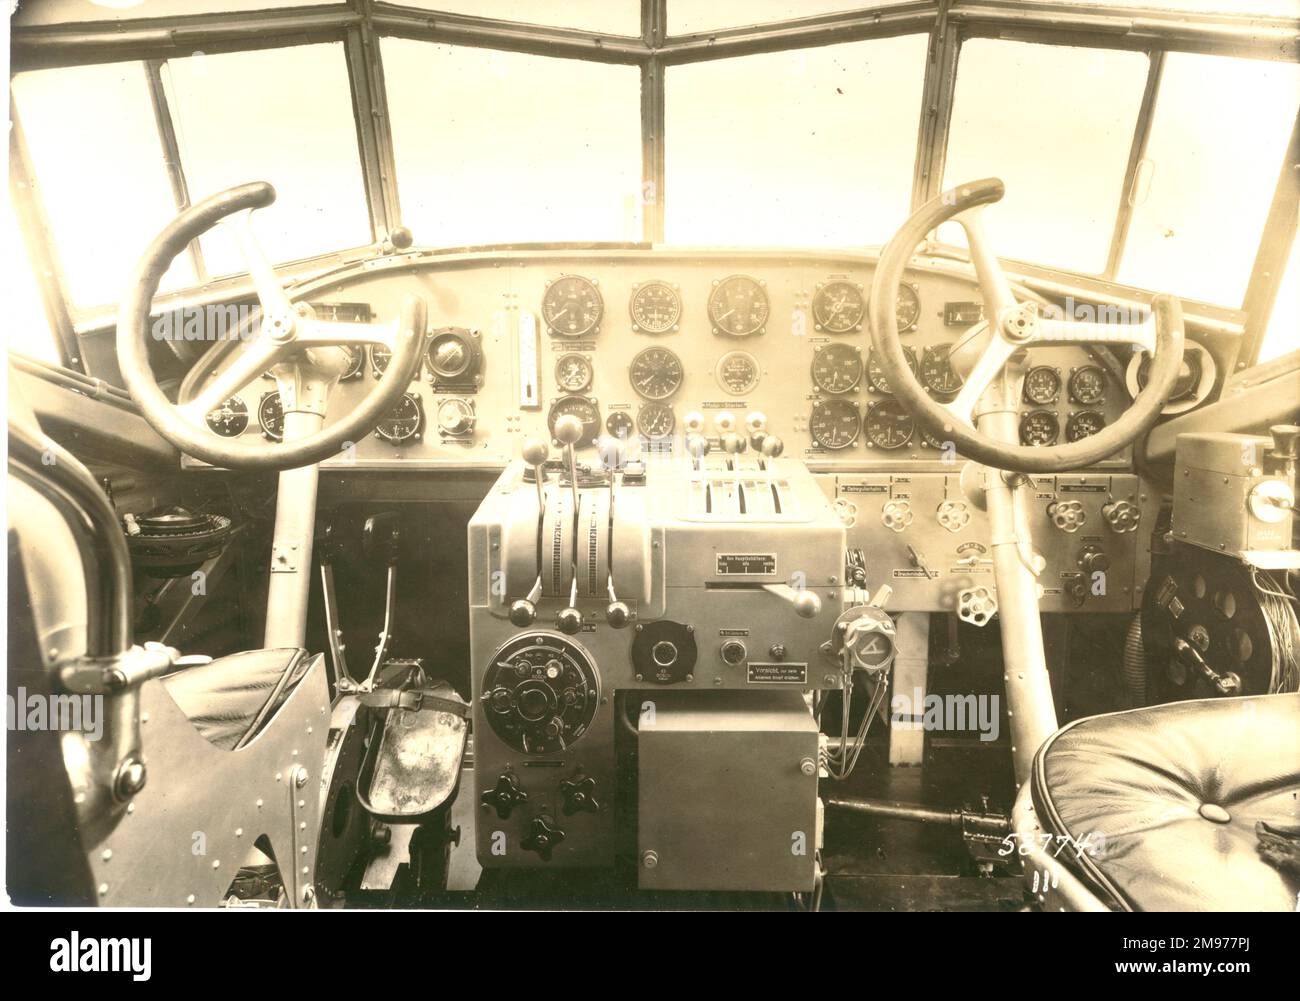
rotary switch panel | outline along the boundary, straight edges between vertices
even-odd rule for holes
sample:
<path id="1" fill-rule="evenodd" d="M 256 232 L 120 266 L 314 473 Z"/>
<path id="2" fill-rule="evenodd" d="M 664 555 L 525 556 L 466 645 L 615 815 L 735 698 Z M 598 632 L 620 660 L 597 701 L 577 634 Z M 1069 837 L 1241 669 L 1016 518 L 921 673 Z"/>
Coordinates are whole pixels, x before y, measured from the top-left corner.
<path id="1" fill-rule="evenodd" d="M 528 755 L 551 754 L 564 751 L 583 736 L 592 723 L 600 702 L 600 680 L 594 662 L 581 646 L 564 636 L 548 632 L 530 632 L 517 635 L 497 651 L 483 679 L 481 699 L 488 722 L 495 734 L 506 744 Z"/>

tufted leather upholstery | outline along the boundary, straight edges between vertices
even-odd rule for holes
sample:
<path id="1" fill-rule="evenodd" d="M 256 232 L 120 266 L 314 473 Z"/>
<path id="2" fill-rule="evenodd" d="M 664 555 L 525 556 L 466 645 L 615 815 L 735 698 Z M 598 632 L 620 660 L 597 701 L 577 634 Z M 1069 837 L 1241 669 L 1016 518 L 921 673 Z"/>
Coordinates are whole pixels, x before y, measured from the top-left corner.
<path id="1" fill-rule="evenodd" d="M 1111 907 L 1129 910 L 1168 911 L 1296 910 L 1300 875 L 1282 871 L 1265 861 L 1257 850 L 1256 821 L 1288 828 L 1300 824 L 1300 697 L 1299 693 L 1236 699 L 1216 699 L 1175 703 L 1075 721 L 1049 738 L 1037 754 L 1031 781 L 1033 802 L 1042 824 L 1051 833 L 1080 839 L 1093 830 L 1105 836 L 1096 855 L 1076 859 L 1070 847 L 1059 854 Z"/>
<path id="2" fill-rule="evenodd" d="M 304 649 L 281 648 L 246 651 L 182 670 L 162 678 L 167 691 L 206 740 L 220 748 L 234 750 L 248 743 L 271 717 L 306 673 L 312 662 Z"/>

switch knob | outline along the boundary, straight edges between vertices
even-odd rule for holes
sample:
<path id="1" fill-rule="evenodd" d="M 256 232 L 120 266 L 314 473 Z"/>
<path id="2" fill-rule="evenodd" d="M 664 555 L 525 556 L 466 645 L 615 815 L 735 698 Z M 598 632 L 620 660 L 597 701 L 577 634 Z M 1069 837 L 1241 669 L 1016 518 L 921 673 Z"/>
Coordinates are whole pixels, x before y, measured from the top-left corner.
<path id="1" fill-rule="evenodd" d="M 606 621 L 612 628 L 619 629 L 625 627 L 631 619 L 630 607 L 623 601 L 613 601 L 606 607 Z"/>
<path id="2" fill-rule="evenodd" d="M 778 457 L 783 453 L 784 447 L 783 440 L 778 436 L 772 434 L 764 435 L 760 448 L 763 455 L 770 458 Z"/>
<path id="3" fill-rule="evenodd" d="M 595 796 L 595 779 L 577 774 L 573 778 L 562 780 L 559 784 L 559 789 L 563 802 L 562 811 L 567 817 L 582 812 L 598 813 L 601 807 Z"/>
<path id="4" fill-rule="evenodd" d="M 513 774 L 507 773 L 501 775 L 493 789 L 482 793 L 481 804 L 486 808 L 494 808 L 499 819 L 508 819 L 516 806 L 528 800 L 528 793 L 522 790 Z"/>
<path id="5" fill-rule="evenodd" d="M 1105 572 L 1111 568 L 1111 557 L 1103 550 L 1095 546 L 1087 546 L 1081 552 L 1077 561 L 1079 567 L 1087 573 Z"/>
<path id="6" fill-rule="evenodd" d="M 747 650 L 745 644 L 739 640 L 733 639 L 723 643 L 720 649 L 720 654 L 722 661 L 730 666 L 737 666 L 744 662 L 747 656 Z"/>
<path id="7" fill-rule="evenodd" d="M 571 635 L 577 634 L 581 630 L 583 621 L 582 613 L 576 607 L 566 607 L 557 613 L 557 626 L 561 632 Z"/>
<path id="8" fill-rule="evenodd" d="M 509 612 L 509 618 L 512 624 L 521 628 L 529 626 L 537 619 L 537 609 L 533 602 L 526 599 L 518 599 L 512 603 Z"/>
<path id="9" fill-rule="evenodd" d="M 721 443 L 725 452 L 734 455 L 744 452 L 747 446 L 746 440 L 739 435 L 733 432 L 729 432 L 721 435 Z"/>
<path id="10" fill-rule="evenodd" d="M 545 816 L 534 817 L 530 824 L 528 836 L 521 841 L 521 845 L 524 849 L 536 852 L 543 861 L 550 861 L 555 846 L 566 837 L 564 831 L 552 825 Z"/>

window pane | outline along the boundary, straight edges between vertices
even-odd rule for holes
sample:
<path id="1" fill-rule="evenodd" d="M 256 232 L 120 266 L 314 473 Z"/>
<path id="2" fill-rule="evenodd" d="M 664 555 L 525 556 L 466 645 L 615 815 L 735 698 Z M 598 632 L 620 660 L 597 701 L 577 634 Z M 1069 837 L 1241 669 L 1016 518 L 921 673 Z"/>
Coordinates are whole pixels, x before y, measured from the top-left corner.
<path id="1" fill-rule="evenodd" d="M 998 255 L 1088 273 L 1100 273 L 1105 267 L 1121 197 L 1125 172 L 1149 66 L 1148 58 L 1141 53 L 976 39 L 962 45 L 945 171 L 944 188 L 993 175 L 1005 181 L 1006 196 L 986 212 L 986 227 Z M 943 240 L 964 245 L 964 232 L 954 223 L 940 233 Z"/>
<path id="2" fill-rule="evenodd" d="M 142 63 L 116 63 L 24 73 L 13 79 L 12 90 L 29 148 L 38 188 L 74 304 L 81 308 L 112 304 L 120 299 L 130 273 L 148 243 L 176 213 Z M 165 290 L 195 283 L 187 255 L 180 256 L 159 285 Z"/>
<path id="3" fill-rule="evenodd" d="M 1172 53 L 1166 59 L 1131 226 L 1119 277 L 1126 283 L 1234 307 L 1241 305 L 1300 99 L 1300 68 L 1294 64 Z"/>
<path id="4" fill-rule="evenodd" d="M 1300 349 L 1300 235 L 1293 241 L 1290 253 L 1257 360 L 1264 362 Z"/>
<path id="5" fill-rule="evenodd" d="M 842 246 L 883 243 L 909 212 L 927 39 L 919 35 L 736 58 L 669 68 L 666 77 L 666 241 L 676 243 Z"/>
<path id="6" fill-rule="evenodd" d="M 1300 0 L 1135 0 L 1129 6 L 1156 8 L 1180 12 L 1244 15 L 1259 15 L 1279 17 L 1300 17 Z M 1112 4 L 1114 0 L 1048 0 L 1048 2 L 1075 3 L 1100 6 Z"/>
<path id="7" fill-rule="evenodd" d="M 506 242 L 640 239 L 641 172 L 638 69 L 630 67 L 385 38 L 382 47 L 404 225 L 411 227 L 417 244 L 442 247 Z"/>
<path id="8" fill-rule="evenodd" d="M 640 0 L 532 0 L 401 0 L 405 5 L 510 21 L 584 30 L 596 33 L 636 36 L 640 34 Z"/>
<path id="9" fill-rule="evenodd" d="M 3 228 L 5 259 L 9 263 L 8 280 L 6 288 L 6 346 L 9 351 L 29 356 L 54 364 L 63 364 L 49 323 L 21 233 L 10 207 L 7 202 L 0 217 Z"/>
<path id="10" fill-rule="evenodd" d="M 372 237 L 358 150 L 347 69 L 341 42 L 289 48 L 169 59 L 163 71 L 191 200 L 251 181 L 269 181 L 277 190 L 276 204 L 253 215 L 263 250 L 273 262 L 284 262 L 371 243 Z M 211 275 L 222 275 L 246 271 L 243 258 L 232 238 L 219 227 L 201 240 L 206 264 Z"/>
<path id="11" fill-rule="evenodd" d="M 335 0 L 233 0 L 31 0 L 21 3 L 13 19 L 16 26 L 161 17 L 219 12 L 239 12 L 273 8 L 309 7 L 338 2 Z"/>
<path id="12" fill-rule="evenodd" d="M 776 22 L 864 8 L 886 7 L 904 0 L 822 0 L 709 0 L 708 4 L 694 0 L 668 0 L 668 29 L 670 34 L 687 34 Z"/>

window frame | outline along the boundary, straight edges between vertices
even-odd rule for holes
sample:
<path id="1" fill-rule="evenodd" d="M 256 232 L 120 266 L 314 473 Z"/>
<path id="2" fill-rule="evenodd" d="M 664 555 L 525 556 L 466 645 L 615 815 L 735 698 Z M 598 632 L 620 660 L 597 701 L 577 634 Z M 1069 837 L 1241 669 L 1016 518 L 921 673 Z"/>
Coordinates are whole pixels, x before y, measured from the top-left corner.
<path id="1" fill-rule="evenodd" d="M 13 28 L 11 72 L 136 58 L 146 61 L 165 155 L 181 163 L 157 68 L 168 56 L 275 48 L 329 41 L 343 41 L 373 244 L 282 265 L 276 270 L 288 281 L 369 255 L 402 220 L 378 37 L 385 36 L 638 66 L 641 80 L 642 184 L 653 193 L 643 212 L 643 240 L 651 244 L 663 241 L 664 175 L 664 71 L 666 66 L 921 32 L 930 36 L 911 198 L 913 209 L 939 194 L 962 42 L 981 37 L 1082 47 L 1132 49 L 1147 53 L 1152 61 L 1131 147 L 1106 270 L 1100 277 L 1009 261 L 1016 270 L 1105 296 L 1132 298 L 1135 292 L 1114 281 L 1132 213 L 1127 198 L 1148 137 L 1166 51 L 1300 61 L 1299 22 L 1289 18 L 1154 10 L 1137 4 L 1097 7 L 1039 0 L 876 0 L 842 12 L 692 34 L 668 35 L 667 0 L 641 0 L 641 35 L 630 37 L 440 12 L 377 0 L 348 0 L 327 6 Z M 1237 369 L 1254 363 L 1294 236 L 1300 180 L 1290 166 L 1300 160 L 1298 114 L 1242 304 L 1187 303 L 1188 317 L 1240 334 Z M 62 285 L 56 252 L 38 206 L 18 216 L 30 254 L 49 278 L 41 292 L 68 366 L 84 370 L 79 338 L 111 328 L 110 310 L 72 311 Z M 252 287 L 246 277 L 205 282 L 159 301 L 247 295 Z M 11 97 L 11 182 L 39 192 L 22 155 L 23 140 Z M 188 200 L 182 166 L 172 179 L 178 211 Z M 201 249 L 192 246 L 189 252 L 202 269 Z"/>

